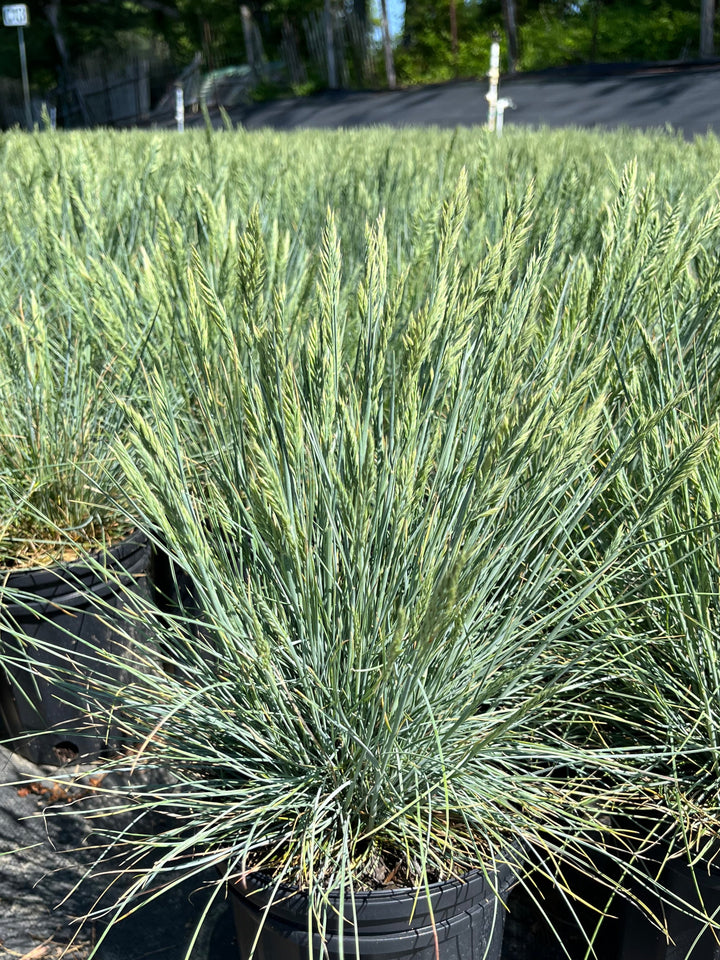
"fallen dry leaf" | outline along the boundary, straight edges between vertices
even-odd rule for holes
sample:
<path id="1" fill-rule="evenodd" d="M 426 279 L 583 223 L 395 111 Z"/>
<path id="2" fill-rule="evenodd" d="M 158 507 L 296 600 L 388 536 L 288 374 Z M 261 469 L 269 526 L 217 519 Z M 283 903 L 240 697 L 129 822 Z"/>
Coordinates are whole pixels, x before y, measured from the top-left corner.
<path id="1" fill-rule="evenodd" d="M 47 958 L 53 948 L 52 944 L 47 942 L 37 946 L 27 953 L 22 956 L 22 960 L 41 960 L 41 958 Z"/>
<path id="2" fill-rule="evenodd" d="M 91 795 L 94 789 L 100 786 L 105 778 L 105 773 L 89 778 L 85 787 L 80 788 L 74 785 L 69 785 L 56 781 L 49 782 L 35 781 L 18 788 L 16 793 L 19 797 L 24 798 L 32 794 L 39 796 L 46 803 L 70 802 Z"/>
<path id="3" fill-rule="evenodd" d="M 87 942 L 70 944 L 49 939 L 23 954 L 5 949 L 0 941 L 0 955 L 12 957 L 18 960 L 64 960 L 64 958 L 74 958 L 74 960 L 83 960 L 91 950 L 93 944 Z"/>

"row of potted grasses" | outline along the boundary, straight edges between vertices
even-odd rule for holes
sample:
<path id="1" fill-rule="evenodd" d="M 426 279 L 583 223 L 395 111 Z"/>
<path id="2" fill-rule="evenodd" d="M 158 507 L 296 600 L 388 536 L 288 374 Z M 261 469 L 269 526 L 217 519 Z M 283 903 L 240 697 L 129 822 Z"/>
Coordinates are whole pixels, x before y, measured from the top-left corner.
<path id="1" fill-rule="evenodd" d="M 425 139 L 407 132 L 396 157 L 388 133 L 376 131 L 359 160 L 356 136 L 199 135 L 178 146 L 163 137 L 5 138 L 5 157 L 28 151 L 27 186 L 46 199 L 32 244 L 17 236 L 5 257 L 18 268 L 6 290 L 0 355 L 3 551 L 7 566 L 72 544 L 91 565 L 97 545 L 135 527 L 145 533 L 186 586 L 173 610 L 118 578 L 128 620 L 115 628 L 133 647 L 100 651 L 91 638 L 74 665 L 48 665 L 44 642 L 25 640 L 23 654 L 66 693 L 82 685 L 100 719 L 132 750 L 97 761 L 102 769 L 156 771 L 147 787 L 128 782 L 138 822 L 106 840 L 128 868 L 149 850 L 154 856 L 118 895 L 116 912 L 216 863 L 222 879 L 257 871 L 307 891 L 321 933 L 330 920 L 328 890 L 363 891 L 399 862 L 407 884 L 418 888 L 503 861 L 552 873 L 557 860 L 587 868 L 587 852 L 600 847 L 620 864 L 625 888 L 656 881 L 626 849 L 647 823 L 668 828 L 683 856 L 711 856 L 718 812 L 718 414 L 717 337 L 719 212 L 715 184 L 704 175 L 718 149 L 711 139 L 688 147 L 667 136 L 631 138 L 513 134 L 499 144 L 471 131 Z M 102 216 L 76 188 L 108 178 L 104 151 L 143 155 L 136 197 L 107 186 Z M 322 185 L 298 159 L 313 143 L 326 160 L 336 212 L 321 209 Z M 15 649 L 22 632 L 7 623 L 6 658 L 10 670 L 23 670 Z M 238 200 L 232 190 L 251 167 L 262 189 Z M 638 158 L 617 172 L 611 154 L 635 147 Z M 662 161 L 676 155 L 684 160 L 683 178 Z M 173 815 L 163 831 L 150 816 L 160 810 Z M 44 182 L 57 155 L 58 177 Z M 4 603 L 24 601 L 6 588 Z"/>
<path id="2" fill-rule="evenodd" d="M 153 263 L 159 259 L 179 293 L 191 246 L 197 246 L 222 297 L 231 296 L 238 229 L 243 230 L 256 204 L 263 233 L 269 238 L 275 222 L 280 241 L 289 233 L 287 279 L 301 278 L 316 251 L 328 207 L 335 212 L 343 242 L 345 270 L 349 275 L 362 267 L 365 225 L 385 211 L 391 273 L 401 272 L 408 259 L 433 248 L 439 204 L 453 189 L 462 168 L 467 169 L 469 213 L 459 250 L 463 266 L 471 265 L 500 237 L 505 219 L 518 211 L 533 183 L 536 202 L 528 229 L 528 253 L 546 234 L 558 210 L 558 275 L 566 258 L 580 253 L 592 258 L 602 246 L 603 210 L 617 193 L 625 165 L 637 158 L 640 183 L 655 179 L 658 198 L 687 214 L 717 176 L 719 147 L 712 136 L 690 145 L 675 137 L 626 131 L 610 134 L 565 131 L 515 132 L 500 141 L 476 130 L 441 131 L 376 129 L 363 131 L 235 134 L 195 131 L 182 138 L 155 133 L 3 134 L 0 140 L 0 188 L 2 192 L 0 255 L 4 280 L 0 294 L 2 308 L 14 313 L 20 296 L 28 299 L 33 289 L 60 316 L 97 314 L 96 321 L 110 321 L 117 312 L 173 320 L 173 311 L 154 288 Z"/>

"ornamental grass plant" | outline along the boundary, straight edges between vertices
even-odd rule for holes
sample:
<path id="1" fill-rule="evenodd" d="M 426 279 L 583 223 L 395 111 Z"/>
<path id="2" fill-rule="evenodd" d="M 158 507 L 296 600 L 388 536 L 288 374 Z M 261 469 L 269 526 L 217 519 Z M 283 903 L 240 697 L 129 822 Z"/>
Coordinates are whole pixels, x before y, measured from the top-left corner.
<path id="1" fill-rule="evenodd" d="M 138 372 L 143 343 L 140 338 L 123 354 L 111 355 L 98 333 L 87 323 L 60 320 L 31 297 L 29 304 L 20 304 L 17 312 L 8 316 L 0 329 L 0 487 L 5 504 L 0 539 L 0 567 L 42 566 L 75 557 L 82 546 L 97 549 L 124 535 L 133 525 L 104 494 L 114 468 L 110 442 L 122 434 L 123 413 L 117 399 L 130 398 Z"/>
<path id="2" fill-rule="evenodd" d="M 83 653 L 82 636 L 101 647 L 114 645 L 112 623 L 121 618 L 122 599 L 103 571 L 109 566 L 119 567 L 135 589 L 148 590 L 147 573 L 152 563 L 151 548 L 140 536 L 133 537 L 134 519 L 118 506 L 120 473 L 111 443 L 123 435 L 124 414 L 119 400 L 127 402 L 144 380 L 138 376 L 143 338 L 112 354 L 100 328 L 83 321 L 82 314 L 61 318 L 31 295 L 0 327 L 0 736 L 35 763 L 56 763 L 66 757 L 104 749 L 107 728 L 94 723 L 82 685 L 93 665 Z M 71 691 L 60 676 L 49 676 L 54 663 L 71 671 Z M 114 675 L 116 684 L 122 674 L 119 662 Z M 142 408 L 142 399 L 135 393 L 134 402 Z M 43 735 L 51 724 L 58 728 Z"/>
<path id="3" fill-rule="evenodd" d="M 640 424 L 653 424 L 593 509 L 595 523 L 607 523 L 629 543 L 623 578 L 603 587 L 593 598 L 598 636 L 611 639 L 622 670 L 609 673 L 600 697 L 625 720 L 628 741 L 647 751 L 649 772 L 663 776 L 663 804 L 649 813 L 630 804 L 615 814 L 620 822 L 633 823 L 638 833 L 628 849 L 637 867 L 646 874 L 645 889 L 650 889 L 657 878 L 678 888 L 710 914 L 703 922 L 716 928 L 712 935 L 656 900 L 669 919 L 672 935 L 685 940 L 673 955 L 684 956 L 699 941 L 697 956 L 708 949 L 717 935 L 717 905 L 712 889 L 717 868 L 718 803 L 717 610 L 719 591 L 717 542 L 718 528 L 718 418 L 717 333 L 718 327 L 717 208 L 697 200 L 694 219 L 658 203 L 654 183 L 639 189 L 630 170 L 624 198 L 609 211 L 604 259 L 614 260 L 631 283 L 631 297 L 612 297 L 613 362 L 609 369 L 608 456 L 613 456 Z M 615 272 L 607 273 L 615 293 L 624 289 Z"/>
<path id="4" fill-rule="evenodd" d="M 424 291 L 415 309 L 402 309 L 410 269 L 392 279 L 384 219 L 367 227 L 364 267 L 351 296 L 345 294 L 340 234 L 331 214 L 323 230 L 308 317 L 298 326 L 287 311 L 282 276 L 271 283 L 264 310 L 229 316 L 199 255 L 193 257 L 186 320 L 176 349 L 185 392 L 194 402 L 178 417 L 178 380 L 159 365 L 147 370 L 147 410 L 123 403 L 129 432 L 114 444 L 132 514 L 192 583 L 184 607 L 162 615 L 140 597 L 128 597 L 151 642 L 136 644 L 117 710 L 118 686 L 93 674 L 98 710 L 111 703 L 130 754 L 108 761 L 102 771 L 143 772 L 143 782 L 114 790 L 115 810 L 134 810 L 133 824 L 106 833 L 96 869 L 124 871 L 126 883 L 107 912 L 116 919 L 214 864 L 219 870 L 214 897 L 222 895 L 225 880 L 260 873 L 275 893 L 285 884 L 308 892 L 313 927 L 325 931 L 333 889 L 352 904 L 354 893 L 394 881 L 426 892 L 430 883 L 480 869 L 496 884 L 496 866 L 508 862 L 519 875 L 567 864 L 591 871 L 593 851 L 610 852 L 627 876 L 634 867 L 620 861 L 624 834 L 611 826 L 612 815 L 627 808 L 664 812 L 670 751 L 658 736 L 637 743 L 639 692 L 626 716 L 606 695 L 609 677 L 626 680 L 626 653 L 619 649 L 605 597 L 622 593 L 638 529 L 610 505 L 629 468 L 666 416 L 664 410 L 645 421 L 611 403 L 613 337 L 599 333 L 592 312 L 577 309 L 597 273 L 586 263 L 560 285 L 552 278 L 558 239 L 554 232 L 527 258 L 533 199 L 473 269 L 463 269 L 457 256 L 469 205 L 466 177 L 443 206 Z M 256 269 L 267 258 L 258 235 Z M 224 350 L 207 349 L 217 336 Z"/>
<path id="5" fill-rule="evenodd" d="M 689 146 L 668 135 L 509 132 L 500 143 L 474 131 L 389 133 L 379 130 L 357 134 L 137 136 L 0 137 L 5 164 L 24 156 L 24 182 L 39 204 L 12 199 L 0 206 L 3 263 L 18 268 L 1 292 L 3 311 L 25 319 L 5 328 L 6 354 L 32 362 L 35 324 L 47 318 L 48 369 L 57 369 L 70 324 L 82 334 L 71 367 L 94 371 L 94 385 L 111 399 L 109 419 L 87 398 L 67 405 L 77 423 L 100 417 L 80 473 L 110 508 L 168 552 L 182 593 L 173 613 L 128 593 L 133 650 L 119 689 L 113 654 L 81 644 L 77 661 L 91 666 L 95 713 L 120 728 L 126 749 L 99 767 L 118 827 L 98 835 L 96 873 L 108 872 L 110 904 L 97 910 L 113 921 L 216 865 L 215 900 L 228 879 L 263 874 L 273 892 L 288 883 L 308 893 L 315 928 L 326 929 L 332 889 L 347 897 L 393 880 L 426 892 L 433 881 L 511 865 L 533 894 L 533 870 L 551 876 L 565 893 L 563 864 L 592 873 L 595 852 L 610 854 L 626 893 L 644 876 L 621 818 L 629 811 L 711 834 L 717 825 L 715 668 L 717 389 L 717 141 L 711 137 Z M 48 432 L 48 463 L 68 462 L 58 433 Z M 67 692 L 78 682 L 77 666 L 53 674 Z M 36 218 L 33 239 L 16 225 Z M 36 515 L 49 515 L 52 503 L 36 501 Z"/>
<path id="6" fill-rule="evenodd" d="M 647 722 L 639 735 L 645 739 L 653 727 L 667 750 L 655 765 L 668 775 L 667 798 L 677 829 L 668 835 L 669 849 L 682 852 L 691 861 L 704 858 L 707 864 L 715 861 L 718 826 L 718 733 L 720 729 L 718 655 L 718 602 L 720 598 L 720 569 L 718 551 L 720 440 L 716 349 L 717 299 L 707 311 L 684 317 L 682 312 L 659 318 L 653 329 L 640 327 L 642 364 L 635 363 L 635 376 L 625 378 L 626 401 L 647 421 L 663 408 L 667 413 L 639 447 L 637 456 L 620 472 L 612 504 L 626 503 L 624 522 L 636 525 L 638 546 L 623 589 L 606 594 L 605 601 L 615 623 L 616 647 L 625 664 L 624 682 L 615 693 L 621 703 L 640 696 L 655 723 Z M 706 277 L 710 290 L 717 289 L 717 278 Z M 656 826 L 667 834 L 667 820 Z"/>

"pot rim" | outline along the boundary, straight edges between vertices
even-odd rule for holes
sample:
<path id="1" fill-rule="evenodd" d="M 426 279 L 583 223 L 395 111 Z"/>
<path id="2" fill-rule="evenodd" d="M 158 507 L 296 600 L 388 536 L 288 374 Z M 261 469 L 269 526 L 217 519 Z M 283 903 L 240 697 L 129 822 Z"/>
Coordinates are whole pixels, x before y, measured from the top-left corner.
<path id="1" fill-rule="evenodd" d="M 141 531 L 135 530 L 105 550 L 99 550 L 90 554 L 90 562 L 79 560 L 53 563 L 46 566 L 0 569 L 0 607 L 11 617 L 33 616 L 35 612 L 44 610 L 48 605 L 67 607 L 82 606 L 87 603 L 88 596 L 100 589 L 113 589 L 113 581 L 128 582 L 146 566 L 148 553 L 152 548 L 149 540 Z M 109 580 L 103 577 L 103 570 L 113 573 Z"/>
<path id="2" fill-rule="evenodd" d="M 481 868 L 474 868 L 463 875 L 432 882 L 425 886 L 382 887 L 374 889 L 355 890 L 352 894 L 354 901 L 372 899 L 394 899 L 417 898 L 427 900 L 427 892 L 439 896 L 445 892 L 473 885 L 479 887 L 488 882 L 494 875 L 495 885 L 498 893 L 504 892 L 516 877 L 516 866 L 505 860 L 498 860 L 493 868 L 486 872 Z M 246 874 L 248 882 L 246 890 L 242 888 L 240 878 L 227 877 L 228 888 L 237 896 L 246 897 L 254 893 L 262 893 L 275 887 L 275 882 L 269 873 L 261 871 Z M 307 899 L 307 892 L 287 883 L 281 883 L 277 888 L 276 902 L 295 897 Z M 340 891 L 335 889 L 328 892 L 328 900 L 338 902 L 340 898 Z M 343 894 L 346 903 L 350 902 L 351 896 L 349 886 Z M 217 870 L 222 873 L 219 865 Z"/>
<path id="3" fill-rule="evenodd" d="M 49 579 L 56 579 L 60 573 L 77 574 L 90 568 L 87 561 L 79 557 L 69 560 L 59 560 L 44 564 L 38 564 L 30 566 L 0 567 L 0 582 L 6 585 L 13 579 L 22 579 L 23 575 L 38 583 L 45 575 Z M 119 562 L 135 550 L 145 548 L 150 542 L 145 533 L 139 528 L 134 528 L 127 531 L 125 535 L 114 541 L 107 547 L 99 547 L 88 554 L 94 568 L 95 562 L 108 558 L 112 569 L 116 569 Z"/>

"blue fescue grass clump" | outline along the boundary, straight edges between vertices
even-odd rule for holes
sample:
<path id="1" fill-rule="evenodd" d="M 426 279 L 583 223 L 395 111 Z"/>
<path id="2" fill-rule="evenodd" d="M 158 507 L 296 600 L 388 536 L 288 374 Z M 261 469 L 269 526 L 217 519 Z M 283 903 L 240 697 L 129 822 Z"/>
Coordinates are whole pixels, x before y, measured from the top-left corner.
<path id="1" fill-rule="evenodd" d="M 166 550 L 186 588 L 174 613 L 127 597 L 150 642 L 136 642 L 114 723 L 121 726 L 130 754 L 106 762 L 115 772 L 143 768 L 155 786 L 127 788 L 138 819 L 107 842 L 132 880 L 117 902 L 116 913 L 214 862 L 224 878 L 258 872 L 308 891 L 319 930 L 327 922 L 327 891 L 372 888 L 397 867 L 405 883 L 418 887 L 503 860 L 552 872 L 558 862 L 590 869 L 592 850 L 610 852 L 628 882 L 642 870 L 626 858 L 629 816 L 681 823 L 686 851 L 701 850 L 717 829 L 718 711 L 718 319 L 720 211 L 715 176 L 720 151 L 713 137 L 689 145 L 669 135 L 510 132 L 499 142 L 480 131 L 376 131 L 357 133 L 135 135 L 7 136 L 0 141 L 6 162 L 23 160 L 24 193 L 3 201 L 4 259 L 14 270 L 0 297 L 16 344 L 28 314 L 58 318 L 47 334 L 55 357 L 70 321 L 84 336 L 64 354 L 69 372 L 86 363 L 104 385 L 92 407 L 102 443 L 77 469 L 104 503 Z M 92 693 L 99 715 L 118 703 L 116 684 L 95 680 Z M 171 815 L 165 831 L 143 826 L 159 809 Z"/>

